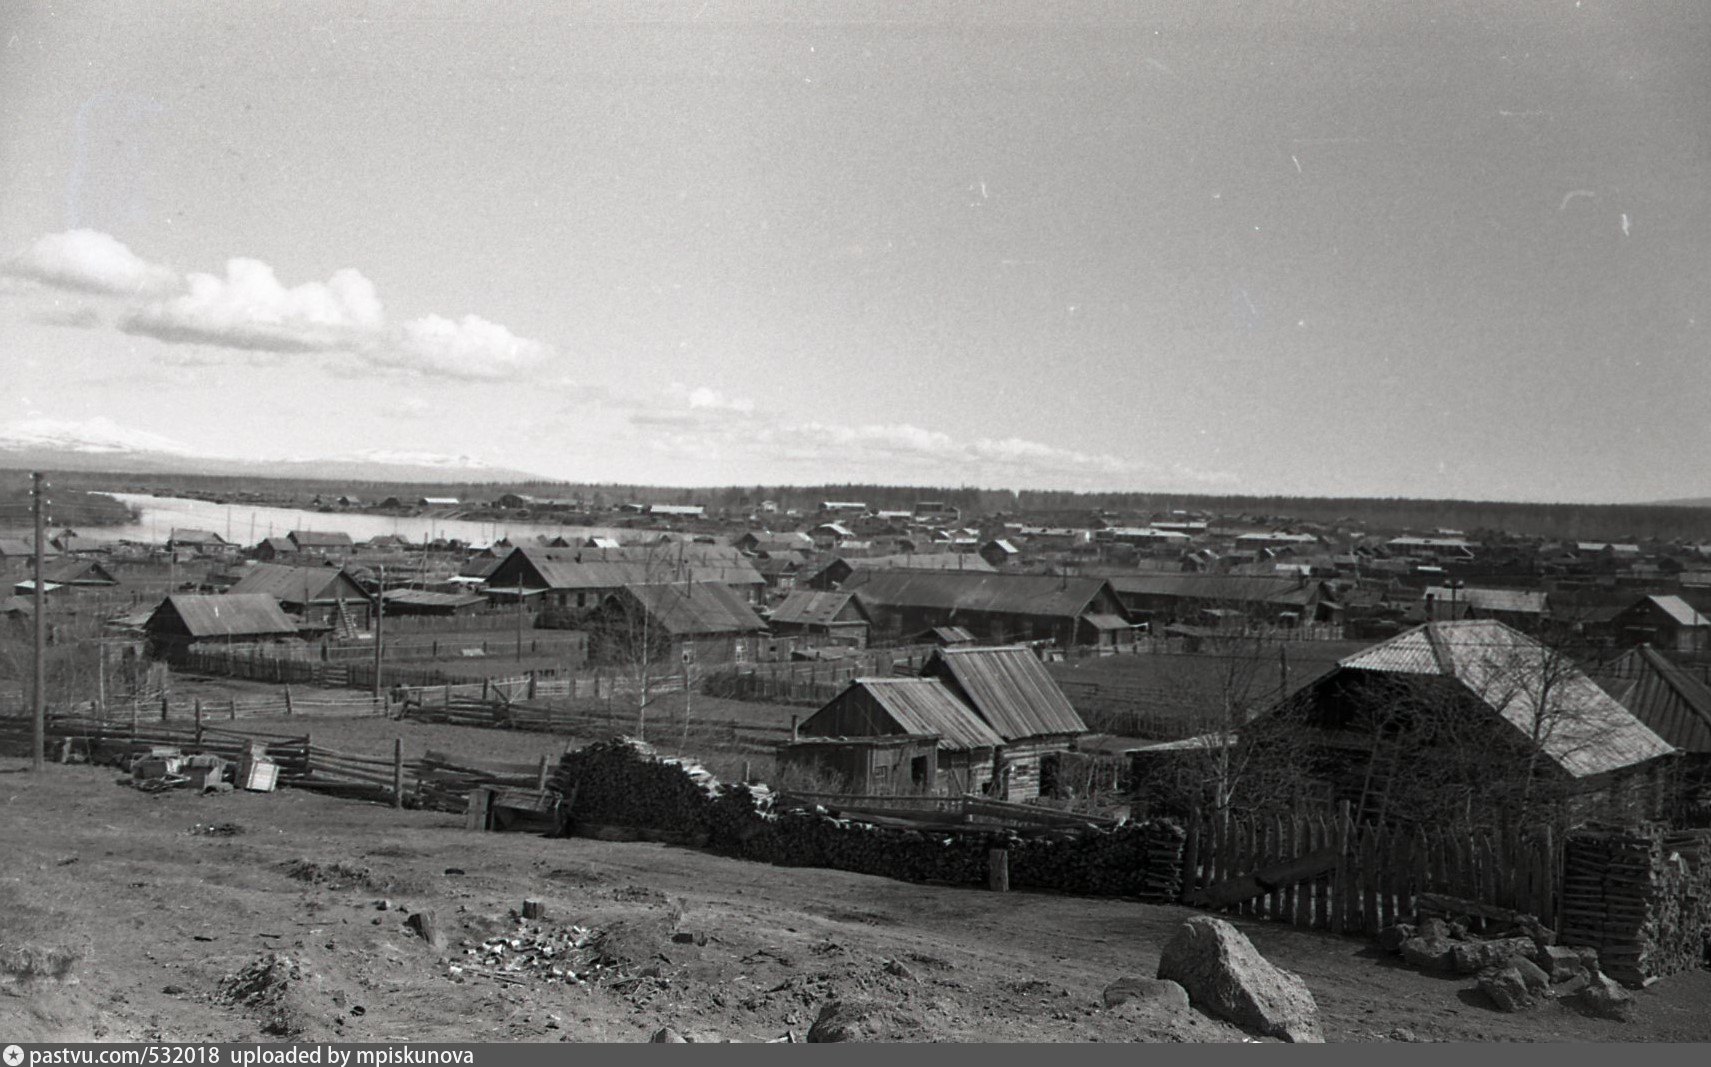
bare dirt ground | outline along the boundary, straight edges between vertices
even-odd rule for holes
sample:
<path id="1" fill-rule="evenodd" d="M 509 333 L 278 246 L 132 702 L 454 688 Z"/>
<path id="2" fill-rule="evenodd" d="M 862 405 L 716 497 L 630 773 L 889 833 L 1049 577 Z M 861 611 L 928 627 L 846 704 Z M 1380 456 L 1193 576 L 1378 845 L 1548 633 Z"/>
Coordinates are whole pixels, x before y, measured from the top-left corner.
<path id="1" fill-rule="evenodd" d="M 0 1035 L 9 1040 L 269 1040 L 287 1037 L 358 1040 L 637 1041 L 668 1025 L 698 1041 L 800 1038 L 825 1001 L 858 994 L 890 1002 L 921 1023 L 908 1037 L 940 1041 L 1241 1040 L 1239 1032 L 1195 1015 L 1163 1021 L 1100 1007 L 1100 990 L 1119 975 L 1152 975 L 1162 944 L 1189 910 L 1128 902 L 915 885 L 835 871 L 768 867 L 668 846 L 462 831 L 460 818 L 290 791 L 275 794 L 141 795 L 109 768 L 53 766 L 38 776 L 0 759 Z M 1399 967 L 1361 942 L 1260 923 L 1239 922 L 1265 955 L 1302 976 L 1318 1000 L 1328 1040 L 1711 1040 L 1711 973 L 1686 973 L 1639 992 L 1636 1019 L 1626 1024 L 1584 1018 L 1557 1004 L 1520 1016 L 1487 1008 L 1469 980 L 1430 977 Z M 512 914 L 526 896 L 546 902 L 546 920 L 521 927 L 525 939 L 589 942 L 554 958 L 585 975 L 585 984 L 518 975 L 465 948 L 520 929 Z M 407 914 L 432 910 L 446 939 L 435 949 L 407 928 Z M 23 975 L 51 975 L 74 954 L 68 980 Z"/>

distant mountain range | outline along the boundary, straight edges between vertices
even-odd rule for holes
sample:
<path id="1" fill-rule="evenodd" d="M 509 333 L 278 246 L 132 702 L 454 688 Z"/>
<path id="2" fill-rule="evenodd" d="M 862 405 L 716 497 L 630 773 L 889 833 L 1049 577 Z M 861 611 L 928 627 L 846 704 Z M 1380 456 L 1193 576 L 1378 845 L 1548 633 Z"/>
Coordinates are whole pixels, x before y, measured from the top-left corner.
<path id="1" fill-rule="evenodd" d="M 31 469 L 148 474 L 188 474 L 310 479 L 341 481 L 499 483 L 542 480 L 538 474 L 490 466 L 466 456 L 445 456 L 432 453 L 375 449 L 338 456 L 257 460 L 201 455 L 190 447 L 163 436 L 120 426 L 104 419 L 72 422 L 37 418 L 0 429 L 0 469 Z"/>

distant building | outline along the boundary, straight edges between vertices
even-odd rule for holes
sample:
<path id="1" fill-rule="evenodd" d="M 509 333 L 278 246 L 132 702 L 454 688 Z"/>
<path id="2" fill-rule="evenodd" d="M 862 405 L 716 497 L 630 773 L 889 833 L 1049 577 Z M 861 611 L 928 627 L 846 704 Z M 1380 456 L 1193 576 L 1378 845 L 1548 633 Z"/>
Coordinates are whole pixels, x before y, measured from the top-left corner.
<path id="1" fill-rule="evenodd" d="M 1711 650 L 1711 621 L 1678 596 L 1645 596 L 1611 618 L 1607 625 L 1608 631 L 1620 645 L 1650 644 L 1658 648 L 1681 652 L 1702 652 Z"/>
<path id="2" fill-rule="evenodd" d="M 351 554 L 354 550 L 354 543 L 349 534 L 342 532 L 328 532 L 301 530 L 290 532 L 287 536 L 295 551 L 303 554 L 319 556 L 342 556 Z"/>
<path id="3" fill-rule="evenodd" d="M 322 566 L 291 566 L 258 562 L 227 592 L 228 596 L 265 595 L 274 598 L 286 612 L 297 616 L 307 623 L 339 625 L 367 628 L 371 617 L 370 595 L 342 569 Z"/>
<path id="4" fill-rule="evenodd" d="M 860 603 L 851 592 L 792 591 L 772 612 L 769 621 L 770 630 L 780 635 L 797 633 L 821 637 L 829 642 L 863 647 L 867 644 L 869 620 Z"/>
<path id="5" fill-rule="evenodd" d="M 240 595 L 221 594 L 217 595 L 172 595 L 164 599 L 149 616 L 144 625 L 151 653 L 160 658 L 174 659 L 194 647 L 298 643 L 297 625 L 285 615 L 275 598 L 264 594 Z"/>

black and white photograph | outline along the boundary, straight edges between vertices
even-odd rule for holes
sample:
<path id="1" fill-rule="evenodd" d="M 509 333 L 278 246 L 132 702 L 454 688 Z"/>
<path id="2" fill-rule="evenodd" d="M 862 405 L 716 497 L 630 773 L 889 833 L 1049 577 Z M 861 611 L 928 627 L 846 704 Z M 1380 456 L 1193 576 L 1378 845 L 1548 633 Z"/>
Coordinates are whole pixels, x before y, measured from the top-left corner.
<path id="1" fill-rule="evenodd" d="M 1711 1043 L 1711 3 L 1672 0 L 17 0 L 0 5 L 0 948 L 0 1039 L 6 1067 L 101 1061 L 51 1051 L 127 1045 L 200 1066 L 463 1064 L 558 1043 Z"/>

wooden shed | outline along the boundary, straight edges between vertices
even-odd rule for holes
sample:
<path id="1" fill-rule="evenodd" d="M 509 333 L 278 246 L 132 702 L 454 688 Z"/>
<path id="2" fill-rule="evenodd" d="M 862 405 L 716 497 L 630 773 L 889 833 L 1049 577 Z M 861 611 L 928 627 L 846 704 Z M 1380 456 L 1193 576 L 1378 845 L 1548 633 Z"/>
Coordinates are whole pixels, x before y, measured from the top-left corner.
<path id="1" fill-rule="evenodd" d="M 992 779 L 997 756 L 1005 740 L 939 681 L 922 678 L 869 678 L 856 680 L 799 726 L 799 736 L 864 740 L 878 737 L 932 738 L 935 759 L 911 764 L 907 789 L 878 790 L 884 792 L 976 793 L 982 791 Z M 864 779 L 869 787 L 879 784 L 875 774 Z M 847 764 L 856 756 L 838 756 Z"/>

